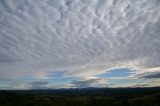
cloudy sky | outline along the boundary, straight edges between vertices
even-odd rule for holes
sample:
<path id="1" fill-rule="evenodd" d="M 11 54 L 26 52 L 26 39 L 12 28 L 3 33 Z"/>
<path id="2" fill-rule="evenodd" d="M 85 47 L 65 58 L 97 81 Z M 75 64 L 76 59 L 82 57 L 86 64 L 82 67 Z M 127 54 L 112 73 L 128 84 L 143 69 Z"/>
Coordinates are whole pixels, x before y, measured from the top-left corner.
<path id="1" fill-rule="evenodd" d="M 0 0 L 0 89 L 24 89 L 71 88 L 100 87 L 133 87 L 160 86 L 160 10 L 160 0 Z"/>

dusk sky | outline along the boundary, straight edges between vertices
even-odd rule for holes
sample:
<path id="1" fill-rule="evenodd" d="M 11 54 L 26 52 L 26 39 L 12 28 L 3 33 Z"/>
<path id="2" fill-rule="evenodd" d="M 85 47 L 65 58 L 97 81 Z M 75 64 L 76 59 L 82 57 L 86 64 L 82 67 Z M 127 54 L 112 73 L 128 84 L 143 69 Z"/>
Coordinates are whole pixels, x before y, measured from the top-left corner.
<path id="1" fill-rule="evenodd" d="M 160 86 L 160 0 L 0 0 L 0 89 L 10 90 L 11 89 L 48 89 L 71 88 L 100 87 L 147 87 Z"/>

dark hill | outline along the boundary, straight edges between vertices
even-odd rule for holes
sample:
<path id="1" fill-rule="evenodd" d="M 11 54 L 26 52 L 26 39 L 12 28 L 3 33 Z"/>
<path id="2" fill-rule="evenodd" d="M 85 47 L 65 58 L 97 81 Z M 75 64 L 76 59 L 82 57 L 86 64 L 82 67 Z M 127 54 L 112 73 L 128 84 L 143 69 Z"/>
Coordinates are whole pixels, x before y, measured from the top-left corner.
<path id="1" fill-rule="evenodd" d="M 18 90 L 6 90 L 0 91 L 0 106 L 160 106 L 160 88 L 158 87 L 154 87 L 150 88 L 94 88 L 74 89 L 59 89 L 55 90 L 51 89 L 45 90 Z"/>

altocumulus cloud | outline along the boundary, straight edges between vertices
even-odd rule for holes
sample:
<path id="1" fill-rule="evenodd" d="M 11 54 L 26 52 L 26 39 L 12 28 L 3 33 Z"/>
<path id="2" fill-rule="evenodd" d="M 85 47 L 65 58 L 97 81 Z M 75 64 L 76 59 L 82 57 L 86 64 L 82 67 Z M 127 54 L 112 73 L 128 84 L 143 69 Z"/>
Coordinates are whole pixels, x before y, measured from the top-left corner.
<path id="1" fill-rule="evenodd" d="M 131 68 L 136 71 L 133 73 L 136 75 L 156 71 L 158 70 L 151 70 L 155 68 L 159 70 L 160 64 L 160 12 L 160 4 L 159 0 L 40 0 L 42 1 L 34 0 L 0 0 L 0 77 L 13 78 L 27 76 L 42 78 L 46 77 L 50 74 L 58 70 L 66 70 L 63 75 L 76 77 L 77 76 L 91 77 L 104 72 L 112 68 L 125 67 Z M 82 84 L 87 82 L 81 81 Z"/>

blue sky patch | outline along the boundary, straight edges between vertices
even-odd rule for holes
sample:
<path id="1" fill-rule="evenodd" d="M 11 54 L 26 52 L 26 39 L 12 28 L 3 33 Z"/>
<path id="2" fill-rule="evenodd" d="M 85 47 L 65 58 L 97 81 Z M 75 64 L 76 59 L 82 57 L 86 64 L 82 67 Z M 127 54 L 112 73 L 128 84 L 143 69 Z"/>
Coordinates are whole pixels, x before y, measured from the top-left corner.
<path id="1" fill-rule="evenodd" d="M 127 68 L 121 68 L 119 69 L 115 69 L 108 72 L 103 73 L 103 74 L 98 75 L 96 76 L 102 78 L 106 78 L 119 77 L 129 77 L 127 76 L 131 75 L 131 70 Z"/>

